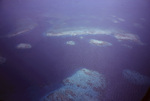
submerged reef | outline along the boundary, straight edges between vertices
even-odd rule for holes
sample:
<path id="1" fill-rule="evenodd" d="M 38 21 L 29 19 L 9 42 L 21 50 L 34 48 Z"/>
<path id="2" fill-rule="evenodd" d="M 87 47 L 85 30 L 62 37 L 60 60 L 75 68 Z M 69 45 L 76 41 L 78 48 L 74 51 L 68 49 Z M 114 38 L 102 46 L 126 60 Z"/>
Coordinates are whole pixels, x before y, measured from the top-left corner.
<path id="1" fill-rule="evenodd" d="M 130 45 L 125 44 L 121 45 L 125 47 L 130 49 L 134 48 Z"/>
<path id="2" fill-rule="evenodd" d="M 25 28 L 27 29 L 20 30 L 6 36 L 10 38 L 11 37 L 12 37 L 22 34 L 31 30 L 33 29 L 31 28 Z"/>
<path id="3" fill-rule="evenodd" d="M 81 39 L 83 39 L 83 36 L 78 37 Z"/>
<path id="4" fill-rule="evenodd" d="M 67 41 L 66 44 L 69 45 L 75 45 L 75 42 L 73 41 Z"/>
<path id="5" fill-rule="evenodd" d="M 15 22 L 17 23 L 13 25 L 15 26 L 14 29 L 16 30 L 13 30 L 10 32 L 11 33 L 5 36 L 9 38 L 12 37 L 17 36 L 21 34 L 23 34 L 30 31 L 34 29 L 38 24 L 31 19 L 29 18 L 22 18 L 24 19 L 19 19 L 19 20 Z"/>
<path id="6" fill-rule="evenodd" d="M 5 58 L 1 56 L 0 57 L 0 64 L 2 64 L 6 62 L 6 58 Z"/>
<path id="7" fill-rule="evenodd" d="M 99 34 L 110 35 L 111 33 L 112 32 L 108 30 L 104 30 L 93 28 L 78 28 L 74 29 L 70 29 L 69 30 L 67 29 L 66 31 L 66 29 L 56 32 L 48 32 L 47 31 L 46 36 L 70 36 L 85 35 L 92 35 Z"/>
<path id="8" fill-rule="evenodd" d="M 112 21 L 113 23 L 120 23 L 120 22 L 125 22 L 125 19 L 121 18 L 114 17 L 113 19 L 110 20 Z M 115 19 L 114 19 L 115 18 Z"/>
<path id="9" fill-rule="evenodd" d="M 99 40 L 94 39 L 90 39 L 89 43 L 92 44 L 99 46 L 111 46 L 112 44 L 108 42 Z"/>
<path id="10" fill-rule="evenodd" d="M 123 40 L 127 41 L 130 40 L 128 41 L 132 41 L 142 45 L 144 43 L 142 43 L 137 35 L 126 33 L 127 34 L 117 33 L 115 35 L 114 33 L 114 37 L 118 40 L 121 41 L 125 41 Z"/>
<path id="11" fill-rule="evenodd" d="M 89 70 L 84 68 L 78 71 L 70 77 L 69 77 L 64 80 L 63 81 L 63 86 L 60 88 L 52 92 L 51 92 L 42 98 L 41 101 L 87 101 L 102 101 L 104 97 L 104 90 L 106 86 L 105 81 L 105 79 L 102 74 L 97 73 L 99 72 Z"/>
<path id="12" fill-rule="evenodd" d="M 29 49 L 33 47 L 29 44 L 25 43 L 21 43 L 17 45 L 16 48 L 19 49 Z"/>
<path id="13" fill-rule="evenodd" d="M 138 72 L 126 69 L 124 71 L 123 69 L 123 74 L 124 78 L 131 82 L 131 83 L 141 85 L 145 85 L 150 84 L 150 78 L 139 73 Z"/>

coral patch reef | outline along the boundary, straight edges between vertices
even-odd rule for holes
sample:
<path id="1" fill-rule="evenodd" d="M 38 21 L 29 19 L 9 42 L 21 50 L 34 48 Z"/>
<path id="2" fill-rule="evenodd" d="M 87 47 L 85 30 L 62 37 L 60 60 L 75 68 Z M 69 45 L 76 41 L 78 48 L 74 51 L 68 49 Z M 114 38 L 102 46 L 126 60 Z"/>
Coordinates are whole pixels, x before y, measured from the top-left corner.
<path id="1" fill-rule="evenodd" d="M 97 73 L 99 72 L 89 70 L 84 68 L 78 71 L 70 77 L 69 77 L 64 80 L 63 81 L 63 86 L 60 88 L 54 91 L 49 93 L 49 94 L 42 98 L 42 101 L 87 101 L 101 101 L 103 100 L 104 90 L 106 86 L 105 81 L 105 79 L 102 74 Z"/>
<path id="2" fill-rule="evenodd" d="M 99 46 L 111 46 L 112 44 L 108 42 L 99 40 L 94 39 L 90 39 L 89 43 L 92 44 Z"/>
<path id="3" fill-rule="evenodd" d="M 69 45 L 75 45 L 75 42 L 73 41 L 67 41 L 66 44 Z"/>
<path id="4" fill-rule="evenodd" d="M 29 44 L 25 43 L 21 43 L 19 44 L 18 44 L 16 48 L 19 49 L 29 49 L 33 47 Z"/>

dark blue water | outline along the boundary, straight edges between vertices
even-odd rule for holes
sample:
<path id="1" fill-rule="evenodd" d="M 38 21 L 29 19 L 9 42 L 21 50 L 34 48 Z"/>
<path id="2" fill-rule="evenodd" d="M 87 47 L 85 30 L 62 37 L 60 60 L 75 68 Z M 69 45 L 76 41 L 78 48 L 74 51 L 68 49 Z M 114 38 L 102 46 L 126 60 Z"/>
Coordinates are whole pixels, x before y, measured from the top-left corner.
<path id="1" fill-rule="evenodd" d="M 107 86 L 105 92 L 104 101 L 139 101 L 144 95 L 149 86 L 150 85 L 137 85 L 130 82 L 123 77 L 122 72 L 124 69 L 128 69 L 136 71 L 150 78 L 150 58 L 149 25 L 149 19 L 145 22 L 140 22 L 137 18 L 144 17 L 145 19 L 149 18 L 148 12 L 150 12 L 145 10 L 150 6 L 146 2 L 137 1 L 137 6 L 134 5 L 135 2 L 133 0 L 129 5 L 125 2 L 119 2 L 118 4 L 114 2 L 104 2 L 104 1 L 96 3 L 89 1 L 85 3 L 85 1 L 74 1 L 62 3 L 59 1 L 55 1 L 54 5 L 49 7 L 46 0 L 44 2 L 36 1 L 38 2 L 33 1 L 29 3 L 29 1 L 11 4 L 10 2 L 2 3 L 3 6 L 1 10 L 2 19 L 0 20 L 2 24 L 0 27 L 1 36 L 7 36 L 11 30 L 15 30 L 13 26 L 17 20 L 26 17 L 28 17 L 38 24 L 38 26 L 32 30 L 28 32 L 9 38 L 4 37 L 0 39 L 0 54 L 8 60 L 4 64 L 0 64 L 0 100 L 9 101 L 39 101 L 41 97 L 54 90 L 61 87 L 62 80 L 70 76 L 78 70 L 82 68 L 86 68 L 92 70 L 97 71 L 105 76 L 107 82 Z M 85 35 L 83 39 L 80 39 L 79 36 L 46 37 L 45 34 L 48 29 L 57 29 L 65 27 L 75 27 L 82 26 L 89 27 L 122 29 L 137 34 L 140 38 L 146 45 L 142 46 L 135 43 L 129 42 L 120 42 L 111 36 L 100 35 Z M 105 40 L 113 44 L 109 47 L 99 47 L 89 44 L 89 39 Z M 42 13 L 48 12 L 49 10 L 58 14 L 62 15 L 62 18 L 67 15 L 69 18 L 62 21 L 59 17 L 41 17 Z M 123 23 L 117 24 L 107 21 L 112 14 L 113 16 L 114 12 L 116 16 L 122 17 L 127 20 Z M 30 49 L 24 49 L 22 50 L 16 49 L 16 45 L 23 42 L 24 43 L 30 43 L 33 47 Z M 134 27 L 131 24 L 135 22 L 139 23 L 145 27 L 141 29 Z M 65 42 L 69 40 L 76 41 L 76 45 L 72 46 L 66 45 Z M 132 46 L 132 49 L 122 46 L 124 43 Z M 68 23 L 65 25 L 59 25 L 63 22 Z M 84 20 L 91 21 L 90 23 L 85 23 Z M 98 17 L 96 18 L 90 18 L 91 15 Z M 96 20 L 98 18 L 103 18 L 103 20 Z M 54 22 L 52 23 L 48 23 L 49 20 Z M 37 6 L 32 6 L 34 2 Z M 84 17 L 79 16 L 83 13 Z M 10 11 L 11 7 L 13 8 L 11 13 Z M 114 6 L 117 5 L 117 7 L 113 9 Z M 25 6 L 26 10 L 22 8 Z M 64 5 L 69 5 L 67 7 Z M 9 6 L 8 10 L 6 8 Z M 132 9 L 134 11 L 129 11 Z M 117 9 L 121 8 L 122 10 Z M 73 4 L 77 3 L 77 5 Z M 15 9 L 15 5 L 17 5 Z"/>

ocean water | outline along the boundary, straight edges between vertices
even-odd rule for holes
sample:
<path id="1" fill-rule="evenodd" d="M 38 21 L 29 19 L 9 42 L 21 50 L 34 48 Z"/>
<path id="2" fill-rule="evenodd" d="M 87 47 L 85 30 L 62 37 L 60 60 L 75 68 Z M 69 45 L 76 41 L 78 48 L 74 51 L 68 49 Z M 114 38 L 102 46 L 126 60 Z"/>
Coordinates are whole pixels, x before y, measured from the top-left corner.
<path id="1" fill-rule="evenodd" d="M 150 43 L 149 39 L 150 15 L 150 2 L 147 0 L 144 1 L 140 0 L 128 0 L 124 1 L 114 0 L 110 1 L 106 0 L 63 0 L 22 0 L 6 1 L 2 0 L 0 3 L 0 67 L 0 101 L 70 101 L 64 99 L 67 95 L 64 97 L 59 96 L 58 99 L 52 100 L 52 97 L 46 100 L 41 100 L 50 94 L 57 94 L 61 89 L 70 88 L 70 90 L 74 89 L 74 86 L 68 86 L 62 82 L 67 78 L 71 78 L 70 84 L 76 82 L 81 85 L 85 85 L 88 80 L 94 81 L 93 75 L 90 77 L 82 77 L 83 75 L 78 76 L 78 71 L 82 71 L 84 68 L 93 73 L 103 75 L 106 87 L 99 92 L 91 94 L 91 99 L 81 99 L 84 94 L 73 96 L 71 101 L 80 101 L 84 100 L 91 101 L 140 101 L 145 94 L 150 85 Z M 103 95 L 99 95 L 99 100 L 92 98 L 98 93 Z M 91 87 L 102 83 L 96 81 Z M 86 82 L 80 81 L 80 78 L 86 78 Z"/>

